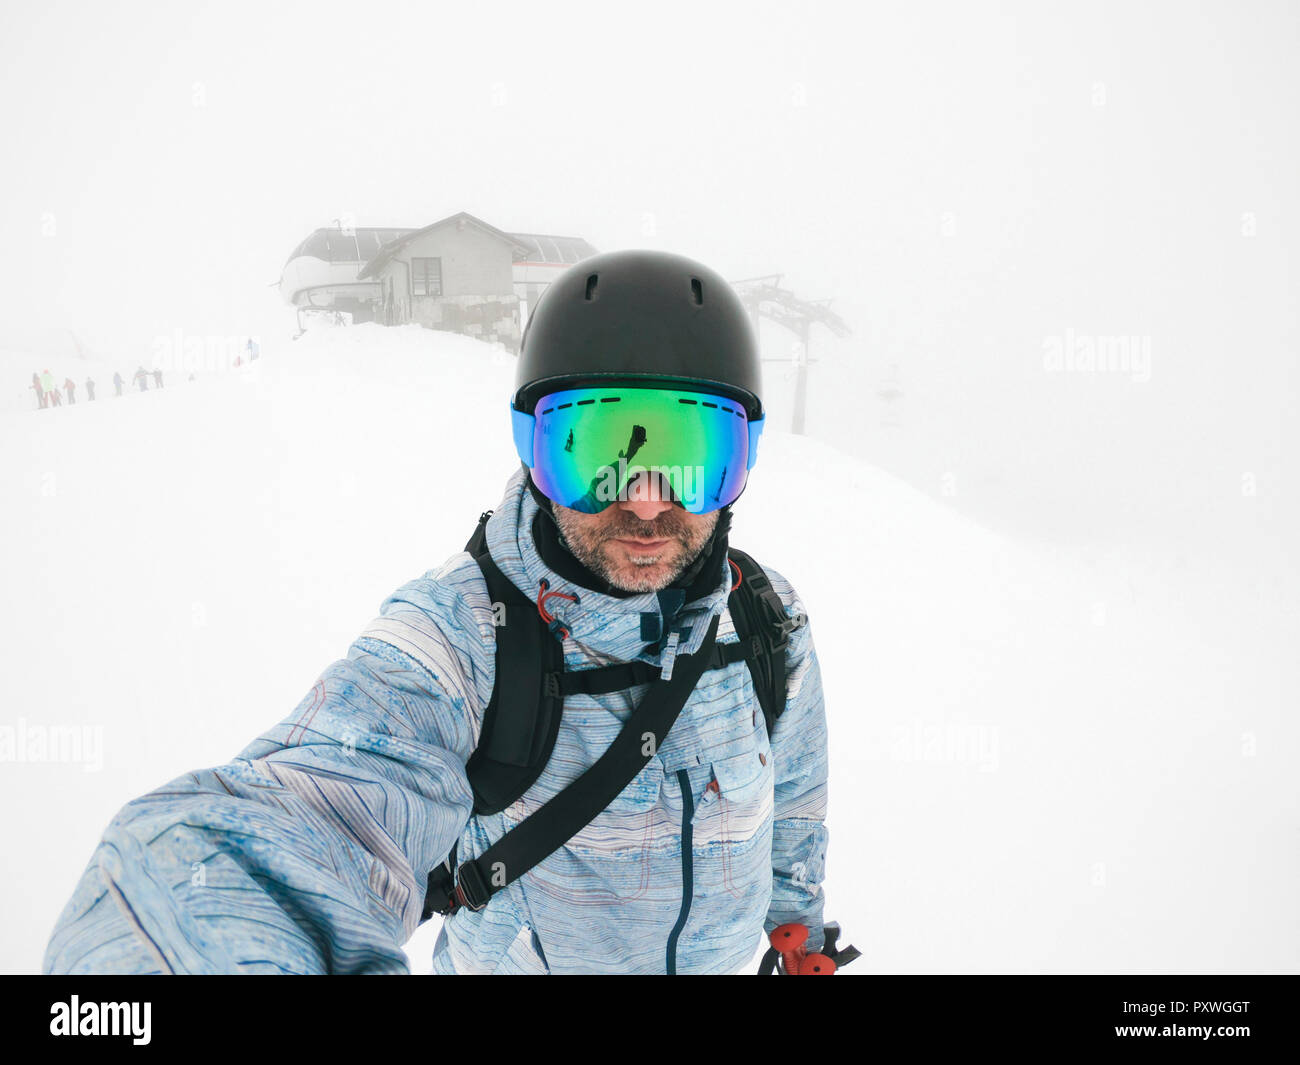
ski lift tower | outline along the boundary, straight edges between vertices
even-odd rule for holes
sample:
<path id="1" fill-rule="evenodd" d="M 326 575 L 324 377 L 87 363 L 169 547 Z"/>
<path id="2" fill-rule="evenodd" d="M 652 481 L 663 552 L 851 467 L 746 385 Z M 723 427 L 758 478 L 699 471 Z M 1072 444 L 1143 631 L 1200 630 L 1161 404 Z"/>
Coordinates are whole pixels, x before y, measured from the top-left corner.
<path id="1" fill-rule="evenodd" d="M 897 363 L 890 365 L 889 372 L 877 391 L 876 395 L 883 405 L 881 425 L 885 428 L 897 428 L 901 425 L 899 405 L 905 394 L 899 379 L 899 368 Z"/>
<path id="2" fill-rule="evenodd" d="M 805 418 L 810 334 L 814 324 L 821 324 L 838 337 L 848 336 L 851 332 L 846 323 L 829 308 L 829 300 L 803 300 L 781 286 L 782 275 L 768 275 L 731 282 L 752 318 L 757 338 L 761 318 L 765 317 L 789 329 L 799 340 L 795 363 L 796 379 L 792 432 L 803 435 L 805 431 Z M 787 361 L 771 359 L 763 361 Z"/>

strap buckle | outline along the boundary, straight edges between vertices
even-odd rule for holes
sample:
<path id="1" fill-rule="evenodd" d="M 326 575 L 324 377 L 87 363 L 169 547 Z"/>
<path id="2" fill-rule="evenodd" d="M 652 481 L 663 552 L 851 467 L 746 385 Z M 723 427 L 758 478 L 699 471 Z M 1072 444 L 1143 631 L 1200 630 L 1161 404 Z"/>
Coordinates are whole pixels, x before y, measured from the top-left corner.
<path id="1" fill-rule="evenodd" d="M 762 618 L 761 632 L 754 635 L 762 639 L 769 653 L 775 653 L 785 650 L 790 641 L 790 634 L 806 623 L 806 617 L 801 614 L 791 617 L 786 614 L 782 601 L 762 572 L 747 577 L 753 598 L 757 602 Z"/>
<path id="2" fill-rule="evenodd" d="M 453 848 L 452 854 L 429 873 L 421 921 L 427 921 L 435 915 L 447 916 L 455 910 L 456 903 L 453 897 L 454 883 L 454 871 L 452 865 L 455 849 Z"/>
<path id="3" fill-rule="evenodd" d="M 474 912 L 482 911 L 493 894 L 487 887 L 475 862 L 467 862 L 460 865 L 456 871 L 456 884 L 453 896 L 456 909 L 462 906 Z"/>

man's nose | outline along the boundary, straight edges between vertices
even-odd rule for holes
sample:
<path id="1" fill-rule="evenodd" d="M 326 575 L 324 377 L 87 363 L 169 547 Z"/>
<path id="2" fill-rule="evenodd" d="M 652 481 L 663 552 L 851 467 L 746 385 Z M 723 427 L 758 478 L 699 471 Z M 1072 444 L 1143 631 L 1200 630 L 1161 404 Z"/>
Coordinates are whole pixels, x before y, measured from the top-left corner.
<path id="1" fill-rule="evenodd" d="M 625 500 L 619 502 L 619 506 L 632 512 L 642 521 L 651 521 L 660 514 L 673 507 L 671 488 L 658 476 L 645 471 L 637 474 L 628 483 Z"/>

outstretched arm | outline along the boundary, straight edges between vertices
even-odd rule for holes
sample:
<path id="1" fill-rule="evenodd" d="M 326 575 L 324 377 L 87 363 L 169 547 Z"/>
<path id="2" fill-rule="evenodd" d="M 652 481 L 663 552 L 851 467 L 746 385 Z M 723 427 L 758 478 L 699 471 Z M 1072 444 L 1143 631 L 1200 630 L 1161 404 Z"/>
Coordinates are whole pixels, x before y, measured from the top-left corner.
<path id="1" fill-rule="evenodd" d="M 113 819 L 56 926 L 43 963 L 46 973 L 405 973 L 408 964 L 401 948 L 419 923 L 428 870 L 446 856 L 467 821 L 473 800 L 463 768 L 476 740 L 480 697 L 493 678 L 480 675 L 479 664 L 491 665 L 490 607 L 471 608 L 464 599 L 425 579 L 406 585 L 383 603 L 380 617 L 320 679 L 291 716 L 268 731 L 226 765 L 188 774 L 126 805 Z"/>

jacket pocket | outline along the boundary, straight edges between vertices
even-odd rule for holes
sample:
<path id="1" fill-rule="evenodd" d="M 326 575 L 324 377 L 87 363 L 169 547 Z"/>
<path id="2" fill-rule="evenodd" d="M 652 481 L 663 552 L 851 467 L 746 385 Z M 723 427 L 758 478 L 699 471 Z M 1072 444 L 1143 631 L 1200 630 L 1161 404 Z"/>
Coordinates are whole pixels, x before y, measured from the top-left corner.
<path id="1" fill-rule="evenodd" d="M 652 887 L 652 857 L 657 849 L 662 849 L 670 827 L 661 806 L 661 788 L 664 783 L 664 768 L 657 758 L 652 758 L 635 779 L 586 826 L 529 873 L 530 885 L 552 896 L 563 896 L 570 905 L 620 905 L 646 898 Z M 538 920 L 546 921 L 539 910 Z"/>
<path id="2" fill-rule="evenodd" d="M 657 816 L 664 776 L 663 765 L 653 757 L 649 762 L 610 804 L 568 842 L 569 847 L 576 850 L 591 850 L 597 852 L 642 852 Z"/>
<path id="3" fill-rule="evenodd" d="M 612 810 L 641 813 L 658 805 L 665 774 L 662 763 L 656 758 L 651 758 L 647 764 L 613 801 L 608 808 Z"/>
<path id="4" fill-rule="evenodd" d="M 752 832 L 758 822 L 771 816 L 774 796 L 774 776 L 771 752 L 765 737 L 761 745 L 716 758 L 711 764 L 712 778 L 697 806 L 693 821 L 697 824 L 713 818 L 723 823 L 718 827 L 728 829 L 742 823 Z"/>
<path id="5" fill-rule="evenodd" d="M 760 921 L 770 895 L 772 879 L 772 841 L 774 797 L 774 777 L 770 752 L 764 747 L 716 758 L 711 767 L 713 777 L 697 810 L 692 824 L 698 879 L 708 893 L 715 894 L 715 903 Z"/>

